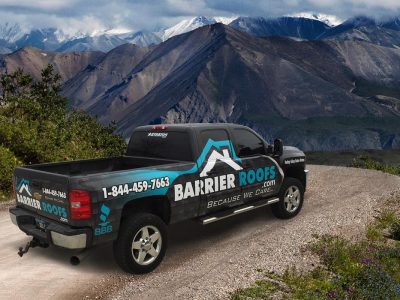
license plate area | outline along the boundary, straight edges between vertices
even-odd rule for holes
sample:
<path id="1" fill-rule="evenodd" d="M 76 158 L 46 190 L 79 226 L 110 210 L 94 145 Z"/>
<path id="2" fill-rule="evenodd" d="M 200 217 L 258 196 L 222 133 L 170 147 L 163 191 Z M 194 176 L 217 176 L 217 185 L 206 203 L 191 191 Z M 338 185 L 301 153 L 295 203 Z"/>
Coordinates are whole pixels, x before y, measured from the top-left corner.
<path id="1" fill-rule="evenodd" d="M 44 231 L 45 231 L 46 227 L 47 229 L 48 223 L 43 220 L 39 218 L 35 218 L 36 227 L 41 230 Z"/>

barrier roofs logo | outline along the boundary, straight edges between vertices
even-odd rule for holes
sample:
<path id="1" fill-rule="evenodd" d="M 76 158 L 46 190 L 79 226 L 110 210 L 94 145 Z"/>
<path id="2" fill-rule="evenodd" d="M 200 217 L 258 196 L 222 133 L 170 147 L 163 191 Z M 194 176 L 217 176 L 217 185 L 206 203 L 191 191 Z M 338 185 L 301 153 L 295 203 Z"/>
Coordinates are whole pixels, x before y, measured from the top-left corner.
<path id="1" fill-rule="evenodd" d="M 241 164 L 241 160 L 236 154 L 234 148 L 230 140 L 216 141 L 209 139 L 197 161 L 197 165 L 201 166 L 205 163 L 204 167 L 201 173 L 200 172 L 200 177 L 207 177 L 209 172 L 214 168 L 217 161 L 221 161 L 227 164 L 235 170 L 238 171 L 244 169 L 237 163 L 240 162 Z M 211 154 L 208 156 L 210 152 Z M 208 159 L 206 159 L 207 155 Z"/>
<path id="2" fill-rule="evenodd" d="M 217 161 L 220 161 L 225 163 L 235 170 L 238 171 L 242 170 L 243 168 L 236 162 L 231 157 L 228 149 L 222 149 L 222 153 L 216 150 L 213 150 L 210 155 L 205 166 L 200 174 L 200 177 L 204 177 L 208 176 L 208 173 L 212 171 L 213 167 L 214 168 Z"/>
<path id="3" fill-rule="evenodd" d="M 32 193 L 29 180 L 22 178 L 18 183 L 16 188 L 18 192 L 18 193 L 23 194 L 24 190 L 30 197 L 32 197 Z"/>

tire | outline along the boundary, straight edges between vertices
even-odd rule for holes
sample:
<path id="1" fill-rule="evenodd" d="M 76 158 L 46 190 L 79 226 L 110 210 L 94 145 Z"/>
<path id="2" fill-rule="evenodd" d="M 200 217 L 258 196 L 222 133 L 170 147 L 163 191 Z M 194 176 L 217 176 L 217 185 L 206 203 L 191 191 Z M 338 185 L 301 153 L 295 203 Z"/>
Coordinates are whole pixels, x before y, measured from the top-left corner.
<path id="1" fill-rule="evenodd" d="M 147 213 L 142 213 L 133 215 L 122 221 L 118 238 L 114 243 L 113 247 L 115 260 L 120 267 L 126 272 L 134 274 L 141 274 L 153 271 L 161 262 L 166 252 L 168 240 L 167 233 L 167 226 L 158 216 Z"/>
<path id="2" fill-rule="evenodd" d="M 290 177 L 284 178 L 284 180 L 279 193 L 279 202 L 272 205 L 272 212 L 277 218 L 284 219 L 289 219 L 295 217 L 300 211 L 303 205 L 304 197 L 304 188 L 302 184 L 298 179 Z"/>

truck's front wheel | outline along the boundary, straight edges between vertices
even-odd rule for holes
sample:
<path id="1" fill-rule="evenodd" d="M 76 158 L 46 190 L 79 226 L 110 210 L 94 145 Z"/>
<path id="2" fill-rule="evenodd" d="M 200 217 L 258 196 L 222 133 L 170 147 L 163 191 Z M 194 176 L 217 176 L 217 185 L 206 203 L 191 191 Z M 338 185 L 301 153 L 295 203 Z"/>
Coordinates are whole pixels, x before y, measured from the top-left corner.
<path id="1" fill-rule="evenodd" d="M 272 205 L 272 211 L 275 216 L 282 219 L 288 219 L 293 217 L 297 215 L 300 211 L 302 207 L 304 198 L 304 188 L 302 184 L 298 179 L 290 177 L 285 178 L 280 190 L 279 195 L 279 202 Z"/>
<path id="2" fill-rule="evenodd" d="M 117 262 L 120 267 L 127 272 L 136 274 L 147 273 L 155 269 L 161 262 L 165 254 L 167 246 L 167 229 L 166 225 L 158 216 L 147 213 L 141 213 L 130 216 L 122 222 L 118 239 L 114 243 L 114 255 Z"/>

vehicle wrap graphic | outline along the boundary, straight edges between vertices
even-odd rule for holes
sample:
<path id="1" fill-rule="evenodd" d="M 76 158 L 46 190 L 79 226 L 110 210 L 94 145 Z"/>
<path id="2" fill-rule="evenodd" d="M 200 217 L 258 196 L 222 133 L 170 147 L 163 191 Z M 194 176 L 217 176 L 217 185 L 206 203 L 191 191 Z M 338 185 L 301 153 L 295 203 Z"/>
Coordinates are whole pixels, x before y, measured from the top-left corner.
<path id="1" fill-rule="evenodd" d="M 37 200 L 32 197 L 32 190 L 31 186 L 30 181 L 24 178 L 23 178 L 18 181 L 18 182 L 16 186 L 16 197 L 17 202 L 36 209 L 38 210 L 42 210 L 41 201 Z"/>
<path id="2" fill-rule="evenodd" d="M 154 170 L 150 169 L 134 170 L 121 180 L 126 183 L 102 188 L 102 196 L 106 200 L 121 196 L 129 195 L 130 199 L 142 198 L 149 196 L 163 196 L 168 194 L 175 201 L 179 201 L 203 195 L 210 194 L 239 187 L 260 183 L 268 181 L 266 186 L 271 187 L 279 174 L 279 179 L 283 179 L 283 172 L 275 160 L 269 157 L 265 156 L 265 166 L 253 169 L 249 163 L 243 163 L 242 159 L 237 156 L 230 140 L 216 141 L 209 139 L 195 163 L 190 167 L 187 163 L 183 166 L 188 169 L 180 170 L 164 170 L 160 169 Z M 211 176 L 209 175 L 218 161 L 224 163 L 227 168 L 227 172 L 218 176 Z"/>
<path id="3" fill-rule="evenodd" d="M 24 191 L 29 195 L 27 196 L 32 196 L 32 194 L 29 180 L 22 178 L 19 182 L 16 187 L 16 189 L 21 195 Z"/>
<path id="4" fill-rule="evenodd" d="M 42 212 L 58 217 L 60 221 L 64 222 L 68 222 L 68 212 L 66 208 L 56 204 L 49 202 L 47 198 L 44 198 L 40 192 L 33 190 L 31 182 L 27 178 L 17 179 L 16 190 L 16 197 L 17 203 L 24 204 L 22 205 L 28 206 Z"/>
<path id="5" fill-rule="evenodd" d="M 96 236 L 101 235 L 112 232 L 112 227 L 108 218 L 110 214 L 110 209 L 107 205 L 103 204 L 100 209 L 100 217 L 99 215 L 100 222 L 97 227 L 96 227 L 94 232 Z"/>

